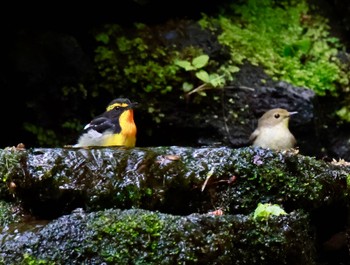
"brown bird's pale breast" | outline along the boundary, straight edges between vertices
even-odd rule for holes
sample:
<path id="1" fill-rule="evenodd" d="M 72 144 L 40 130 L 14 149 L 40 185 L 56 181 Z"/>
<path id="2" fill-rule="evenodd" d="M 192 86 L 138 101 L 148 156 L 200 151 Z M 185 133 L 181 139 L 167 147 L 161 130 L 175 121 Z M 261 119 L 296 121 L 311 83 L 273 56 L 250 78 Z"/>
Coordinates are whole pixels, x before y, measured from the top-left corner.
<path id="1" fill-rule="evenodd" d="M 278 108 L 279 109 L 273 109 L 268 111 L 260 118 L 258 122 L 258 126 L 255 131 L 251 134 L 250 139 L 253 146 L 258 146 L 264 148 L 268 148 L 276 150 L 284 150 L 289 149 L 294 147 L 296 143 L 296 139 L 290 131 L 288 125 L 290 116 L 297 112 L 288 112 L 287 110 Z"/>

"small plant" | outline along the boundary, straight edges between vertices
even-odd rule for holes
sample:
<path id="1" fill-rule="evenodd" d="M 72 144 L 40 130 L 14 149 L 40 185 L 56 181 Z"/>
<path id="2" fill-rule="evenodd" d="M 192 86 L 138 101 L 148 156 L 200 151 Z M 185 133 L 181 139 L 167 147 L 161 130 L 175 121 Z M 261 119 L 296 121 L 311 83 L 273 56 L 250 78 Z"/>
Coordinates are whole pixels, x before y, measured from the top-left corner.
<path id="1" fill-rule="evenodd" d="M 203 90 L 210 89 L 224 86 L 225 82 L 225 75 L 220 75 L 216 73 L 211 73 L 211 74 L 201 68 L 205 67 L 209 61 L 209 56 L 204 54 L 194 58 L 190 61 L 176 59 L 174 63 L 187 71 L 193 71 L 196 77 L 204 83 L 194 89 L 194 85 L 185 81 L 182 86 L 183 91 L 189 95 L 195 92 L 203 96 L 207 95 Z M 238 71 L 239 69 L 238 67 L 234 70 Z"/>
<path id="2" fill-rule="evenodd" d="M 271 215 L 278 216 L 287 214 L 280 206 L 276 204 L 267 203 L 261 204 L 263 203 L 259 203 L 257 207 L 254 212 L 253 218 L 257 220 L 268 220 Z"/>
<path id="3" fill-rule="evenodd" d="M 350 111 L 349 106 L 344 106 L 342 107 L 337 111 L 336 112 L 337 115 L 343 120 L 347 122 L 350 122 Z"/>

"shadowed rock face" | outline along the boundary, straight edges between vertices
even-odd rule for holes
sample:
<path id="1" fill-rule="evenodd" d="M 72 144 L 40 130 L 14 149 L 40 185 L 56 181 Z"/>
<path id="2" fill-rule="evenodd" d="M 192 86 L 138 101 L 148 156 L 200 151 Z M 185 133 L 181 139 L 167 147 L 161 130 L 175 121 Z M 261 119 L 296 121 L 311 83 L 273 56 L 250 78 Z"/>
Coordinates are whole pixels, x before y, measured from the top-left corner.
<path id="1" fill-rule="evenodd" d="M 310 90 L 293 86 L 283 82 L 272 82 L 263 72 L 260 68 L 245 64 L 237 75 L 231 86 L 206 91 L 207 97 L 201 97 L 195 94 L 186 101 L 161 99 L 150 100 L 146 106 L 153 103 L 160 106 L 164 117 L 159 124 L 145 124 L 151 118 L 146 115 L 134 115 L 141 131 L 151 131 L 151 136 L 140 135 L 137 142 L 141 145 L 157 145 L 157 141 L 164 145 L 203 146 L 203 145 L 241 147 L 250 145 L 249 137 L 256 127 L 257 121 L 265 111 L 274 108 L 284 108 L 290 111 L 299 112 L 290 119 L 290 129 L 297 139 L 300 152 L 306 155 L 322 156 L 322 144 L 319 138 L 320 128 L 317 123 L 318 109 L 316 104 L 317 99 L 314 93 Z M 261 80 L 268 80 L 264 85 Z M 142 105 L 140 112 L 143 112 Z"/>

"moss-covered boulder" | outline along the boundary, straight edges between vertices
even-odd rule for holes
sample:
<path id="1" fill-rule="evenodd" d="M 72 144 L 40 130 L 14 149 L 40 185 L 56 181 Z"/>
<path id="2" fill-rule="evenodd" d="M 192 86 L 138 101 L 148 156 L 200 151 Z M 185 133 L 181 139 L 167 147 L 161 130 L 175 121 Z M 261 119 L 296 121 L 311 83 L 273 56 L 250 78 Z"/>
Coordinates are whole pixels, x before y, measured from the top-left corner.
<path id="1" fill-rule="evenodd" d="M 235 149 L 225 147 L 215 148 L 211 147 L 197 148 L 175 147 L 155 147 L 151 148 L 134 148 L 130 149 L 118 148 L 74 149 L 32 149 L 26 150 L 6 149 L 1 151 L 0 157 L 3 180 L 0 187 L 2 197 L 20 199 L 25 208 L 36 215 L 49 214 L 58 215 L 67 213 L 77 207 L 82 207 L 92 210 L 97 210 L 114 207 L 121 208 L 137 207 L 177 214 L 187 214 L 195 212 L 205 212 L 219 207 L 230 213 L 247 213 L 252 211 L 260 201 L 278 202 L 292 211 L 298 208 L 310 210 L 347 200 L 348 190 L 347 182 L 349 171 L 349 167 L 342 167 L 292 152 L 282 153 L 251 147 Z"/>
<path id="2" fill-rule="evenodd" d="M 266 216 L 266 212 L 257 213 L 260 205 L 277 205 L 287 214 L 276 217 L 280 221 L 296 216 L 309 238 L 301 240 L 311 244 L 305 247 L 308 254 L 313 249 L 316 258 L 309 256 L 312 261 L 316 259 L 326 260 L 330 255 L 341 253 L 341 260 L 348 260 L 348 252 L 343 252 L 347 245 L 346 240 L 334 241 L 339 232 L 345 236 L 348 225 L 349 199 L 348 188 L 350 169 L 346 161 L 328 162 L 299 154 L 295 149 L 285 152 L 278 152 L 265 149 L 250 147 L 234 149 L 227 147 L 205 147 L 199 148 L 170 146 L 166 147 L 132 148 L 102 148 L 80 149 L 73 148 L 55 149 L 46 148 L 24 149 L 9 148 L 0 151 L 0 170 L 3 180 L 0 184 L 0 196 L 5 201 L 13 203 L 26 214 L 35 219 L 55 220 L 79 207 L 92 215 L 97 215 L 112 209 L 119 209 L 121 215 L 130 208 L 149 210 L 153 217 L 161 213 L 167 215 L 169 219 L 181 216 L 187 220 L 193 220 L 193 214 L 199 218 L 208 218 L 208 213 L 223 213 L 223 219 L 218 218 L 212 229 L 219 229 L 215 226 L 226 227 L 219 220 L 242 218 L 253 226 L 243 226 L 248 229 L 239 236 L 246 248 L 259 243 L 261 232 L 255 233 L 256 238 L 251 242 L 242 235 L 248 235 L 257 223 L 256 216 Z M 227 250 L 221 246 L 211 254 L 219 260 L 237 256 L 237 260 L 246 260 L 244 252 L 232 254 L 231 251 L 242 246 L 235 243 Z M 200 246 L 194 256 L 180 256 L 184 259 L 201 261 L 201 249 L 209 246 L 201 246 L 205 240 L 201 239 L 192 244 Z M 114 262 L 125 255 L 109 243 L 105 243 L 110 247 L 108 257 Z M 280 227 L 291 231 L 286 234 L 293 243 L 300 239 L 299 232 L 285 224 Z M 269 250 L 274 258 L 285 264 L 269 245 L 270 239 L 266 236 L 264 244 L 255 247 L 268 247 L 262 253 Z M 262 232 L 272 229 L 269 218 L 263 218 Z M 149 259 L 158 258 L 153 245 L 146 248 L 151 252 Z M 8 232 L 3 231 L 4 244 L 8 244 Z M 278 245 L 282 252 L 290 253 L 284 246 Z M 10 230 L 15 231 L 15 227 L 21 223 L 15 222 Z M 173 257 L 169 254 L 176 250 L 169 250 L 164 257 Z M 196 226 L 200 231 L 190 231 L 201 234 L 201 225 Z M 205 255 L 203 259 L 214 259 L 214 257 Z M 232 233 L 239 234 L 235 225 Z M 170 237 L 168 244 L 177 241 Z M 134 241 L 133 246 L 143 247 Z M 35 255 L 35 259 L 47 258 Z M 191 244 L 184 240 L 184 246 Z"/>
<path id="3" fill-rule="evenodd" d="M 313 246 L 313 236 L 309 228 L 307 215 L 299 211 L 284 215 L 271 217 L 268 221 L 260 221 L 254 220 L 252 215 L 229 215 L 219 216 L 194 214 L 187 216 L 176 216 L 141 210 L 108 210 L 91 213 L 86 213 L 78 210 L 70 215 L 59 218 L 37 232 L 19 232 L 6 235 L 6 240 L 2 240 L 0 260 L 3 264 L 170 264 L 300 264 L 314 264 L 315 250 Z"/>
<path id="4" fill-rule="evenodd" d="M 232 214 L 241 213 L 247 214 L 255 208 L 258 202 L 277 202 L 292 210 L 302 208 L 308 211 L 327 205 L 347 201 L 349 167 L 342 167 L 293 152 L 282 153 L 264 149 L 250 147 L 237 149 L 222 147 L 217 148 L 211 147 L 194 148 L 170 147 L 136 148 L 126 149 L 122 148 L 62 149 L 30 149 L 26 150 L 6 149 L 0 152 L 0 170 L 4 178 L 0 188 L 2 198 L 14 198 L 20 200 L 26 209 L 38 216 L 57 216 L 69 212 L 78 206 L 91 210 L 97 210 L 114 207 L 119 208 L 127 208 L 134 207 L 176 214 L 187 214 L 195 212 L 206 212 L 219 207 Z"/>

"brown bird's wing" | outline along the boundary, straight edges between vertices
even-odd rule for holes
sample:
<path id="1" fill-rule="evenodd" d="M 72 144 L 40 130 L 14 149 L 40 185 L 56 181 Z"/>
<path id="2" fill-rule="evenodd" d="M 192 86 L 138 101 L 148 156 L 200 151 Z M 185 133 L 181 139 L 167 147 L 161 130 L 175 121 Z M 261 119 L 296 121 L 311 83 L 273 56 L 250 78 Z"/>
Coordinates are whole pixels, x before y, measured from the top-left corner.
<path id="1" fill-rule="evenodd" d="M 249 140 L 252 144 L 254 141 L 255 141 L 259 134 L 259 130 L 257 129 L 250 135 Z"/>

